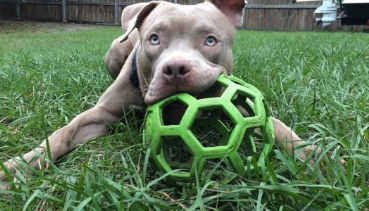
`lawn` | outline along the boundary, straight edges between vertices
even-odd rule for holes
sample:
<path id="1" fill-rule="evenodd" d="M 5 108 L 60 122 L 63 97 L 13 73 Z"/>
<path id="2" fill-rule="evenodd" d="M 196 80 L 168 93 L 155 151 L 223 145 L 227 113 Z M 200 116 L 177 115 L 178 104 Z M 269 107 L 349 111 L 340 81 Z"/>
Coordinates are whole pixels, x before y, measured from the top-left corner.
<path id="1" fill-rule="evenodd" d="M 195 184 L 172 187 L 165 184 L 162 179 L 152 174 L 146 158 L 140 131 L 140 123 L 130 116 L 114 126 L 110 136 L 94 139 L 84 144 L 42 172 L 34 170 L 33 176 L 22 170 L 17 173 L 17 185 L 8 190 L 0 190 L 0 210 L 205 210 L 369 210 L 369 33 L 281 32 L 237 31 L 234 48 L 234 75 L 254 85 L 264 93 L 274 116 L 282 120 L 311 144 L 321 145 L 325 152 L 316 156 L 314 166 L 293 157 L 281 147 L 275 147 L 272 154 L 263 162 L 259 171 L 239 179 L 231 184 L 223 185 L 210 181 L 201 181 Z M 37 24 L 33 23 L 11 25 L 8 21 L 6 26 L 0 29 L 0 161 L 27 152 L 35 147 L 52 132 L 68 123 L 79 113 L 93 106 L 105 89 L 113 82 L 103 64 L 103 58 L 112 40 L 121 34 L 120 27 L 110 27 L 61 24 Z M 337 158 L 344 158 L 347 162 L 345 168 L 339 165 Z M 334 153 L 333 157 L 327 156 L 328 149 Z"/>

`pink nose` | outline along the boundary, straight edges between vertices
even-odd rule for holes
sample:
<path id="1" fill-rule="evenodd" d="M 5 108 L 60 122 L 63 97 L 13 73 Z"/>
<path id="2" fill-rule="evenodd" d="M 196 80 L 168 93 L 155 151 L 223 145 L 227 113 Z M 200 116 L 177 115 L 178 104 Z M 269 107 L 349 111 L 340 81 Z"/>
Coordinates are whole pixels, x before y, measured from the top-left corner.
<path id="1" fill-rule="evenodd" d="M 181 59 L 182 60 L 171 60 L 165 63 L 162 68 L 163 77 L 169 82 L 175 84 L 182 83 L 189 74 L 189 73 L 192 69 L 192 65 L 189 61 Z"/>

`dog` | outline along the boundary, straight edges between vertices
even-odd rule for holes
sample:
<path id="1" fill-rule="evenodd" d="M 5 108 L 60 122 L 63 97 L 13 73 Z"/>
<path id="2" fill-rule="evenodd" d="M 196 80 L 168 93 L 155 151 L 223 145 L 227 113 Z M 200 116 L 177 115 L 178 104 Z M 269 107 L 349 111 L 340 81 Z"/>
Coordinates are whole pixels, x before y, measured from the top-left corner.
<path id="1" fill-rule="evenodd" d="M 49 160 L 55 161 L 81 144 L 90 139 L 108 134 L 108 124 L 118 123 L 128 109 L 134 108 L 143 112 L 147 106 L 178 92 L 185 92 L 197 96 L 212 86 L 220 74 L 232 75 L 232 47 L 236 28 L 241 24 L 242 10 L 245 4 L 243 0 L 206 0 L 205 2 L 195 5 L 180 5 L 162 1 L 155 1 L 137 4 L 126 7 L 122 14 L 122 26 L 125 34 L 114 40 L 104 59 L 106 67 L 111 75 L 115 80 L 98 101 L 94 107 L 78 115 L 66 126 L 55 131 L 48 139 L 50 154 Z M 279 120 L 273 118 L 276 140 L 293 153 L 293 149 L 304 143 L 292 130 Z M 22 156 L 22 160 L 27 162 L 36 169 L 41 169 L 41 162 L 47 169 L 48 163 L 43 161 L 48 154 L 46 150 L 47 142 L 43 141 L 40 146 Z M 21 157 L 8 160 L 4 164 L 9 170 L 14 171 L 19 168 Z M 305 159 L 312 150 L 317 150 L 314 146 L 304 147 L 298 155 L 301 159 Z M 0 171 L 0 181 L 7 180 L 4 171 Z"/>

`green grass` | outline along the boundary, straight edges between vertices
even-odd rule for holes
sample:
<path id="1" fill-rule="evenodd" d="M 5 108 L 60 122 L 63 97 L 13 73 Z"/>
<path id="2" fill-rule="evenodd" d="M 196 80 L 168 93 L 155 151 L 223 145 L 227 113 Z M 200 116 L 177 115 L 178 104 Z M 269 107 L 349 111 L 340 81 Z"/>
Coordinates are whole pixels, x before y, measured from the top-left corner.
<path id="1" fill-rule="evenodd" d="M 344 168 L 325 153 L 317 156 L 315 167 L 294 158 L 278 146 L 259 170 L 259 174 L 251 173 L 227 186 L 208 181 L 202 181 L 194 185 L 171 187 L 165 185 L 162 179 L 152 174 L 144 153 L 139 123 L 131 117 L 116 125 L 110 135 L 87 142 L 42 172 L 34 170 L 34 176 L 20 170 L 17 175 L 17 185 L 9 190 L 0 190 L 0 210 L 166 210 L 170 209 L 211 210 L 369 210 L 369 202 L 369 35 L 358 33 L 290 32 L 269 32 L 239 31 L 236 36 L 234 50 L 234 74 L 259 88 L 265 95 L 273 111 L 273 115 L 292 127 L 303 139 L 322 146 L 325 152 L 329 150 L 346 160 L 347 164 Z M 102 93 L 112 82 L 102 62 L 103 58 L 113 39 L 121 34 L 120 27 L 92 27 L 77 31 L 66 31 L 59 27 L 48 30 L 34 31 L 26 27 L 19 27 L 8 34 L 0 34 L 0 160 L 4 161 L 13 156 L 27 152 L 35 147 L 49 134 L 68 123 L 79 113 L 92 107 Z"/>

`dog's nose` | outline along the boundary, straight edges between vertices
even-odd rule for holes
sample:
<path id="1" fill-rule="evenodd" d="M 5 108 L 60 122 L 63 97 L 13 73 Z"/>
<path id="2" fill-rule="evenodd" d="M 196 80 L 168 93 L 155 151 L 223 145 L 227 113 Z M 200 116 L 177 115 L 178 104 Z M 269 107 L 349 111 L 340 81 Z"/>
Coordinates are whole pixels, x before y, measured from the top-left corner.
<path id="1" fill-rule="evenodd" d="M 169 61 L 164 64 L 162 70 L 163 76 L 165 79 L 166 80 L 171 83 L 182 83 L 185 79 L 189 73 L 192 69 L 192 65 L 189 61 L 185 60 L 171 60 L 173 61 Z"/>

